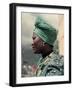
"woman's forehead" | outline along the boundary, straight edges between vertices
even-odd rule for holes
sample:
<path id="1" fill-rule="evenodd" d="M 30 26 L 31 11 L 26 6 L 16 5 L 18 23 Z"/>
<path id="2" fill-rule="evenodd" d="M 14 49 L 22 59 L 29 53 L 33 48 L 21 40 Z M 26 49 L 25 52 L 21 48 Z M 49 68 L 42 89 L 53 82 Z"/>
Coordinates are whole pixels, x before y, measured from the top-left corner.
<path id="1" fill-rule="evenodd" d="M 38 35 L 37 34 L 33 32 L 33 37 L 38 37 Z"/>
<path id="2" fill-rule="evenodd" d="M 41 41 L 43 41 L 37 34 L 33 32 L 33 36 L 31 37 L 36 37 L 37 38 Z"/>

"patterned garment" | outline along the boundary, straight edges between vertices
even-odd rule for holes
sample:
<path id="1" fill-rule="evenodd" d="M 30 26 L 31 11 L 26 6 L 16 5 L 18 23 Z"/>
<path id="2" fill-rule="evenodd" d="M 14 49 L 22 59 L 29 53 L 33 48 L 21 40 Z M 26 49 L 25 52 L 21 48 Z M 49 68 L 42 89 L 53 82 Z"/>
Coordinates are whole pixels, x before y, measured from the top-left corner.
<path id="1" fill-rule="evenodd" d="M 53 76 L 64 75 L 64 57 L 54 53 L 51 53 L 51 54 L 42 59 L 39 60 L 38 67 L 36 72 L 36 76 Z"/>

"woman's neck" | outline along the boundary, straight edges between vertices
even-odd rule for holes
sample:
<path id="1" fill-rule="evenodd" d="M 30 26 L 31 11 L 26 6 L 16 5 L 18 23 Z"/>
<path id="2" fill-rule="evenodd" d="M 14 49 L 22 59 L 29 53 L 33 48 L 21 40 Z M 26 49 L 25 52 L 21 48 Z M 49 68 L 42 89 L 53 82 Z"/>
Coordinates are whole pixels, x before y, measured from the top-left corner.
<path id="1" fill-rule="evenodd" d="M 42 54 L 42 57 L 45 58 L 46 56 L 50 55 L 51 52 L 52 54 L 53 50 L 47 52 L 47 49 L 45 53 L 45 50 Z"/>

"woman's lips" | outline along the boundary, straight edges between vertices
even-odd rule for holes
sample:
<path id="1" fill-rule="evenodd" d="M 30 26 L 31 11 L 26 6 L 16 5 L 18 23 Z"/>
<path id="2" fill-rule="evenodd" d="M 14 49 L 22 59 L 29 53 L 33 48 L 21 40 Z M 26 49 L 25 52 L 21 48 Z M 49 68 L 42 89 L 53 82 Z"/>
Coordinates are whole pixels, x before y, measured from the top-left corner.
<path id="1" fill-rule="evenodd" d="M 32 46 L 33 51 L 34 49 L 36 48 Z"/>
<path id="2" fill-rule="evenodd" d="M 33 44 L 32 47 L 33 48 L 35 48 Z"/>

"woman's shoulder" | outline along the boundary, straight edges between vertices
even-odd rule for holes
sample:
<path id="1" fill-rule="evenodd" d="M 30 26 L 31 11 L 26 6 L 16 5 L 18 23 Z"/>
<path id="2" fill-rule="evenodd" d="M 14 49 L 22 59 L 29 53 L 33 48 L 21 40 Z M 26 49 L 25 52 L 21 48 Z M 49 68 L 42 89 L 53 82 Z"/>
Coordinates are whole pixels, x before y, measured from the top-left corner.
<path id="1" fill-rule="evenodd" d="M 53 53 L 49 56 L 50 61 L 49 59 L 50 63 L 49 61 L 48 64 L 57 65 L 62 66 L 60 65 L 64 65 L 64 56 L 62 55 L 57 54 Z"/>
<path id="2" fill-rule="evenodd" d="M 46 75 L 63 75 L 64 73 L 64 56 L 63 56 L 56 54 L 52 54 L 46 68 Z"/>

